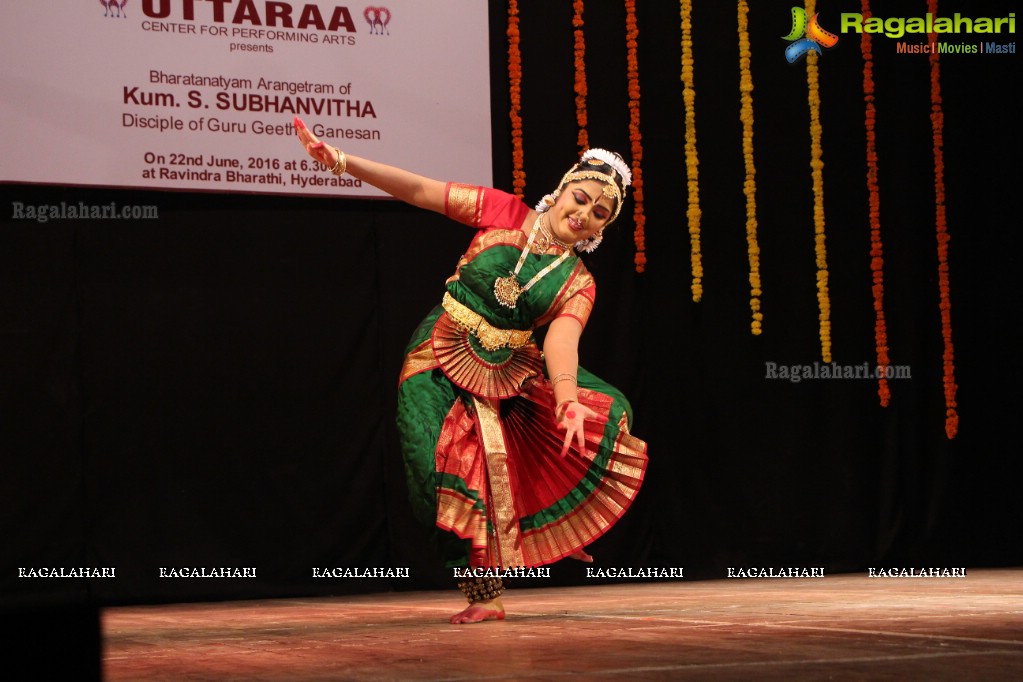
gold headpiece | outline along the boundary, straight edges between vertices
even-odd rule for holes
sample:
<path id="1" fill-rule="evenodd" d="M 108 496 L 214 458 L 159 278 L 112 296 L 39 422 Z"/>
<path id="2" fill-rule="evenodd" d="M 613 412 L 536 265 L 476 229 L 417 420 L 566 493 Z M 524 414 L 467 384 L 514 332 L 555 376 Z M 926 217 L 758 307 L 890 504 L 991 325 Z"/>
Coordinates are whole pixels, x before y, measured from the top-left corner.
<path id="1" fill-rule="evenodd" d="M 536 206 L 536 210 L 543 212 L 552 206 L 566 185 L 571 182 L 585 180 L 597 180 L 603 184 L 602 192 L 605 197 L 615 202 L 615 211 L 608 224 L 618 217 L 622 207 L 625 189 L 631 184 L 632 179 L 631 172 L 619 155 L 603 149 L 595 148 L 585 152 L 578 163 L 564 175 L 556 190 L 552 193 L 545 196 Z M 588 168 L 586 166 L 600 167 L 605 166 L 611 169 L 610 173 Z"/>
<path id="2" fill-rule="evenodd" d="M 615 211 L 613 216 L 608 222 L 612 222 L 619 215 L 622 205 L 622 193 L 619 188 L 618 184 L 612 176 L 598 171 L 588 170 L 581 170 L 577 171 L 570 171 L 563 176 L 558 188 L 558 194 L 570 182 L 585 180 L 596 180 L 603 183 L 602 192 L 605 197 L 615 201 Z"/>

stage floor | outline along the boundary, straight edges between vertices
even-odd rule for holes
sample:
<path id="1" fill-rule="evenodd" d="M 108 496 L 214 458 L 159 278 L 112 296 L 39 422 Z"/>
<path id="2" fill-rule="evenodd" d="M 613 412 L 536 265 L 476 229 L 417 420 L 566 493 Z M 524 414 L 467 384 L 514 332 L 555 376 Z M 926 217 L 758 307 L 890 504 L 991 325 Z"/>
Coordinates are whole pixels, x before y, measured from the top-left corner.
<path id="1" fill-rule="evenodd" d="M 870 578 L 865 574 L 835 575 L 817 579 L 741 579 L 509 590 L 505 597 L 507 620 L 453 627 L 446 618 L 464 604 L 458 592 L 390 593 L 357 597 L 252 601 L 108 608 L 102 613 L 104 679 L 117 682 L 226 680 L 307 682 L 337 680 L 561 680 L 573 678 L 639 680 L 1023 680 L 1023 569 L 969 570 L 966 578 Z"/>

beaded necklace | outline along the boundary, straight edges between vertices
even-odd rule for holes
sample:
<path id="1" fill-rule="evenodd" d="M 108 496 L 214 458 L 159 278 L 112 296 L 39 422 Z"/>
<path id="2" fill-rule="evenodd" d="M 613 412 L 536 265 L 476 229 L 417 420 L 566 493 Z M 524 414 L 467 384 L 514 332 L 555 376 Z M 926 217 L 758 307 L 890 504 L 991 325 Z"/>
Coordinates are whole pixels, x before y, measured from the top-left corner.
<path id="1" fill-rule="evenodd" d="M 571 254 L 570 248 L 551 234 L 541 222 L 545 214 L 541 214 L 534 224 L 527 241 L 520 255 L 514 270 L 509 272 L 508 276 L 496 278 L 494 285 L 495 297 L 500 304 L 508 308 L 515 309 L 518 298 L 550 272 L 566 260 Z M 564 247 L 564 251 L 557 259 L 542 269 L 527 282 L 523 285 L 518 282 L 518 275 L 532 246 L 542 229 L 544 233 L 541 244 L 548 245 L 552 242 Z"/>

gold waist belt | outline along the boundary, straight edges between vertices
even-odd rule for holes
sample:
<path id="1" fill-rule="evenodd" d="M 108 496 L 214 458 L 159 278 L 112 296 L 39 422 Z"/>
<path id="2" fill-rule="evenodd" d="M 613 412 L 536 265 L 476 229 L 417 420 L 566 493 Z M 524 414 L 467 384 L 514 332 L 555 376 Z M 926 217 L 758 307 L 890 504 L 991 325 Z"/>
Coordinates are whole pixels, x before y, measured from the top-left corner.
<path id="1" fill-rule="evenodd" d="M 519 348 L 529 343 L 532 336 L 532 330 L 508 330 L 495 327 L 489 323 L 480 315 L 452 297 L 449 292 L 445 292 L 442 303 L 443 308 L 452 319 L 471 333 L 476 336 L 483 348 L 489 351 L 494 351 L 506 347 Z"/>

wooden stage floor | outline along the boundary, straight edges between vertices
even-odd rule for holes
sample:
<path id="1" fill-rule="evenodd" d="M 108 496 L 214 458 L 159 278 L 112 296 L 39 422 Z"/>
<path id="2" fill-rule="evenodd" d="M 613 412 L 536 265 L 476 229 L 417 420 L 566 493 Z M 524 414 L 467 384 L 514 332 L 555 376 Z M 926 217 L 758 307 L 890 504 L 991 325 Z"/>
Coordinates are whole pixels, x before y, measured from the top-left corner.
<path id="1" fill-rule="evenodd" d="M 707 581 L 675 581 L 513 590 L 506 593 L 507 620 L 460 626 L 448 625 L 446 617 L 463 606 L 457 591 L 398 593 L 337 598 L 295 599 L 106 608 L 102 614 L 104 679 L 117 682 L 224 680 L 310 682 L 334 680 L 842 680 L 1023 680 L 1023 569 L 969 570 L 966 578 L 870 578 L 865 574 L 835 575 L 817 579 L 738 579 Z"/>

